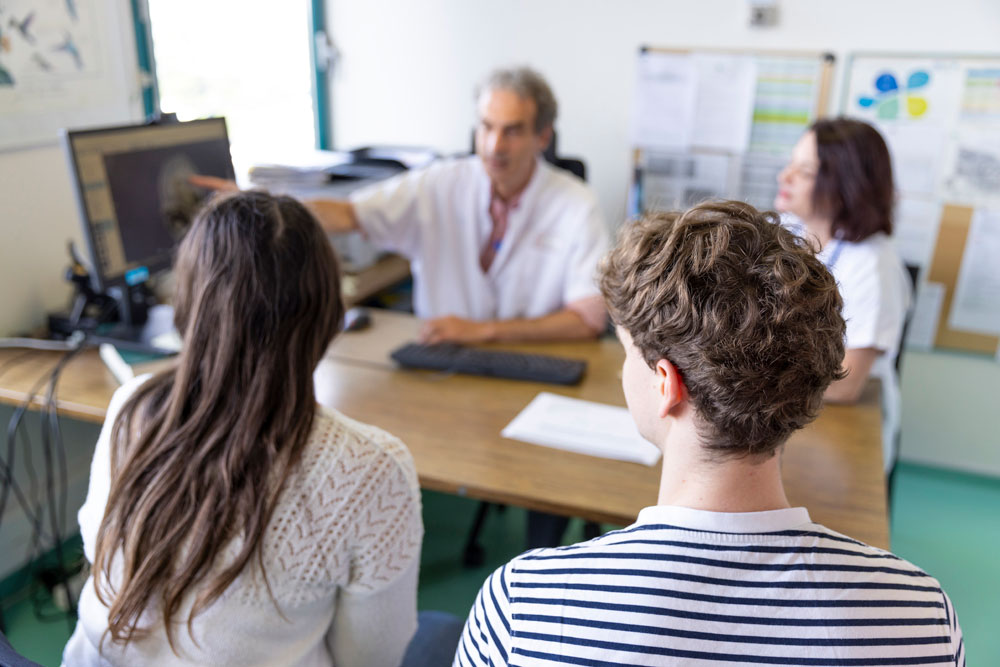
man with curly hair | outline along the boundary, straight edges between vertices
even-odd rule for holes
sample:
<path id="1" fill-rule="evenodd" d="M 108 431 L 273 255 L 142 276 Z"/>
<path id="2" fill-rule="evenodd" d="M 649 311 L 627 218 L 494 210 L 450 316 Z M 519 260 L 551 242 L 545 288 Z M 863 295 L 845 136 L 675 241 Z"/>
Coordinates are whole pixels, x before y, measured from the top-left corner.
<path id="1" fill-rule="evenodd" d="M 953 607 L 937 581 L 902 559 L 811 522 L 807 509 L 790 507 L 782 485 L 779 456 L 788 437 L 817 417 L 826 387 L 842 375 L 845 324 L 835 280 L 808 246 L 778 224 L 777 217 L 738 202 L 709 202 L 679 214 L 655 214 L 628 225 L 601 268 L 600 285 L 626 353 L 621 378 L 626 401 L 641 434 L 664 452 L 658 505 L 642 510 L 632 526 L 574 546 L 529 551 L 496 571 L 486 581 L 472 609 L 455 658 L 455 665 L 558 664 L 590 665 L 759 664 L 786 665 L 965 665 L 962 636 Z"/>

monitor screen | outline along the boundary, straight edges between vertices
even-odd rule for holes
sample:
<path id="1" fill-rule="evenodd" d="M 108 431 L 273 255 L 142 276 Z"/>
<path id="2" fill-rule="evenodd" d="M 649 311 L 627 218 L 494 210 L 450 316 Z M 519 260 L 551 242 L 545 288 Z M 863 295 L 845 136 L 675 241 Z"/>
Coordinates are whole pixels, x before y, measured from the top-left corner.
<path id="1" fill-rule="evenodd" d="M 152 273 L 170 266 L 175 246 L 186 231 L 195 212 L 209 193 L 188 183 L 188 175 L 199 174 L 234 179 L 225 121 L 222 117 L 203 120 L 66 132 L 64 141 L 93 265 L 95 287 L 104 291 L 107 287 L 136 284 L 143 281 Z"/>

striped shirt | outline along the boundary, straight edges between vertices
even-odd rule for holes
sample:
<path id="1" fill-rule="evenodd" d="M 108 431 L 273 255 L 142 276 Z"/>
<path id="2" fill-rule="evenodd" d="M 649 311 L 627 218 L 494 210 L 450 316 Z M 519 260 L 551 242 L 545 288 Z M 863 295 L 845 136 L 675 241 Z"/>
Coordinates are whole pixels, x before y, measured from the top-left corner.
<path id="1" fill-rule="evenodd" d="M 738 514 L 715 513 L 668 506 L 644 508 L 635 525 L 574 546 L 529 551 L 494 572 L 484 584 L 471 611 L 455 659 L 455 665 L 584 665 L 588 667 L 634 665 L 965 665 L 963 639 L 953 607 L 937 581 L 907 561 L 812 523 L 805 508 Z"/>

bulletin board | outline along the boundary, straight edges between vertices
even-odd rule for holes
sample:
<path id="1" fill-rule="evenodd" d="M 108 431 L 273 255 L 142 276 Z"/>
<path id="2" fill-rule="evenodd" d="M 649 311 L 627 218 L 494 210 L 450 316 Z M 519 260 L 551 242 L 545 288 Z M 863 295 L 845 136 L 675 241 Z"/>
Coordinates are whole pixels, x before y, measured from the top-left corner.
<path id="1" fill-rule="evenodd" d="M 987 56 L 857 53 L 849 58 L 840 113 L 869 121 L 884 135 L 892 153 L 897 199 L 894 238 L 903 261 L 921 268 L 915 316 L 906 342 L 913 347 L 943 347 L 995 355 L 1000 341 L 1000 86 L 1000 54 Z"/>
<path id="2" fill-rule="evenodd" d="M 742 199 L 760 208 L 771 209 L 777 190 L 777 175 L 786 163 L 793 147 L 812 120 L 824 114 L 830 95 L 835 57 L 826 53 L 729 50 L 685 50 L 643 47 L 638 54 L 636 91 L 633 109 L 632 136 L 634 174 L 629 206 L 631 215 L 647 210 L 685 208 L 707 198 Z"/>
<path id="3" fill-rule="evenodd" d="M 76 0 L 4 0 L 0 5 L 0 150 L 57 143 L 59 128 L 78 128 L 97 125 L 114 125 L 140 120 L 144 117 L 143 83 L 140 78 L 133 14 L 133 0 L 114 0 L 110 2 L 80 2 Z"/>

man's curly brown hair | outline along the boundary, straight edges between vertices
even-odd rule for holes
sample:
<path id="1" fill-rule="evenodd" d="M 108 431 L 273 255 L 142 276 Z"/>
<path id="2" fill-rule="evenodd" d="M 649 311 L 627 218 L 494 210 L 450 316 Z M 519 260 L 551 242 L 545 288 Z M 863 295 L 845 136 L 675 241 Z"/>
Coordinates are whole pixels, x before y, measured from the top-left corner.
<path id="1" fill-rule="evenodd" d="M 626 330 L 652 369 L 660 359 L 668 359 L 680 373 L 698 417 L 698 432 L 710 457 L 716 460 L 749 456 L 769 457 L 796 431 L 817 417 L 827 385 L 843 376 L 845 322 L 841 315 L 842 302 L 834 279 L 807 244 L 779 224 L 775 213 L 762 213 L 747 204 L 730 200 L 703 203 L 683 213 L 653 213 L 623 227 L 616 248 L 606 257 L 600 270 L 600 286 L 614 321 Z"/>

